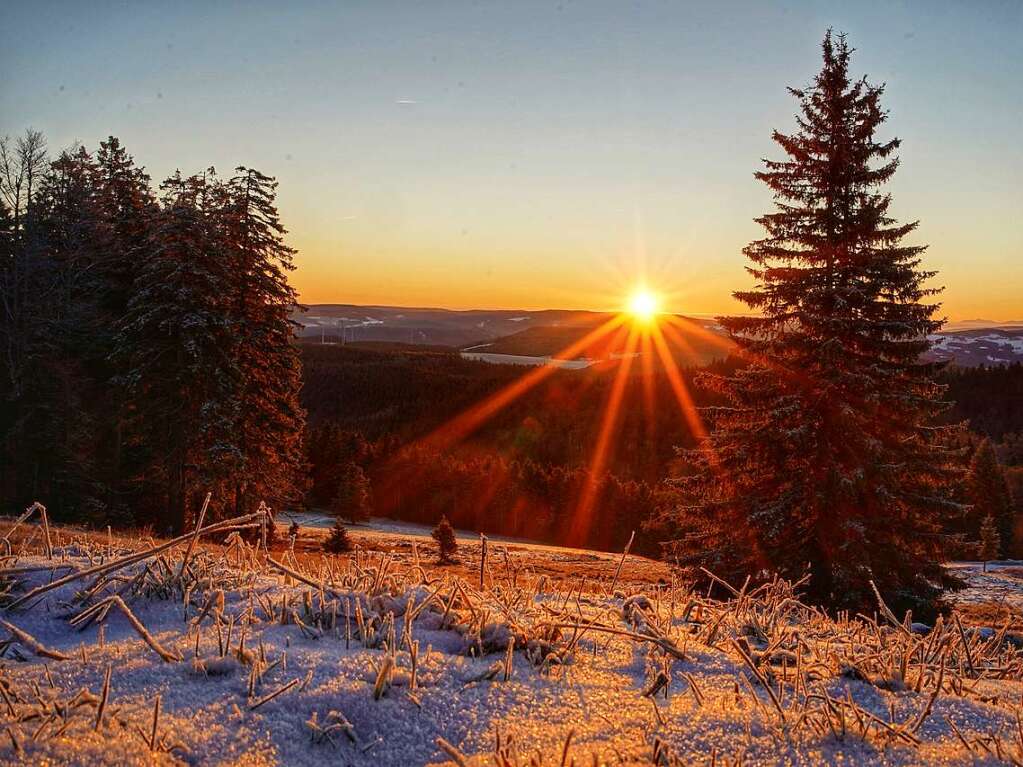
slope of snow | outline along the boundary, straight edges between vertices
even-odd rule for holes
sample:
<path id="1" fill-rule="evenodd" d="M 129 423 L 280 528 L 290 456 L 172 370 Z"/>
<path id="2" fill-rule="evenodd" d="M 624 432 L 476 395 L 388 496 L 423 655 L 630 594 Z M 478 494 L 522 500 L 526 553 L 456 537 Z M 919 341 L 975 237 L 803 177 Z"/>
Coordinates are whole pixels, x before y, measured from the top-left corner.
<path id="1" fill-rule="evenodd" d="M 557 764 L 567 736 L 577 764 L 589 764 L 592 753 L 608 763 L 647 763 L 663 743 L 680 765 L 741 757 L 746 764 L 975 764 L 981 749 L 964 745 L 948 723 L 954 722 L 968 743 L 995 733 L 1012 749 L 1021 686 L 1019 655 L 1009 647 L 972 645 L 972 664 L 1010 669 L 953 685 L 965 658 L 956 632 L 941 633 L 938 652 L 921 669 L 922 692 L 913 692 L 914 658 L 928 643 L 890 625 L 833 622 L 796 603 L 784 584 L 727 602 L 711 601 L 681 585 L 627 597 L 594 582 L 566 593 L 547 591 L 543 580 L 490 568 L 487 587 L 396 568 L 389 558 L 361 555 L 304 575 L 314 586 L 296 581 L 237 540 L 226 551 L 199 549 L 180 587 L 175 580 L 181 553 L 130 565 L 85 594 L 86 579 L 57 588 L 1 616 L 68 660 L 39 659 L 28 639 L 2 643 L 6 657 L 0 676 L 6 702 L 0 700 L 0 763 L 110 765 L 168 762 L 219 765 L 423 765 L 448 759 L 437 740 L 442 737 L 474 764 L 490 764 L 497 736 L 523 754 L 545 753 L 545 764 Z M 23 556 L 5 567 L 42 567 L 37 571 L 4 576 L 3 604 L 64 574 L 127 553 L 73 542 L 58 548 L 59 571 L 40 556 Z M 70 618 L 117 591 L 160 646 L 183 660 L 164 662 L 139 636 L 118 608 L 99 621 L 71 628 Z M 869 669 L 900 647 L 912 650 L 906 683 L 876 678 Z M 97 701 L 108 668 L 111 680 L 103 724 L 97 728 Z M 382 695 L 375 695 L 375 683 L 389 657 L 397 665 Z M 411 642 L 418 646 L 417 687 L 411 689 Z M 161 697 L 155 742 L 152 736 L 156 696 Z M 644 696 L 663 673 L 664 690 Z M 742 658 L 741 647 L 756 660 L 757 672 Z M 269 694 L 291 683 L 279 697 L 259 705 Z M 941 659 L 950 665 L 940 676 L 934 670 Z M 368 631 L 361 642 L 358 614 Z M 152 742 L 170 750 L 151 754 Z"/>

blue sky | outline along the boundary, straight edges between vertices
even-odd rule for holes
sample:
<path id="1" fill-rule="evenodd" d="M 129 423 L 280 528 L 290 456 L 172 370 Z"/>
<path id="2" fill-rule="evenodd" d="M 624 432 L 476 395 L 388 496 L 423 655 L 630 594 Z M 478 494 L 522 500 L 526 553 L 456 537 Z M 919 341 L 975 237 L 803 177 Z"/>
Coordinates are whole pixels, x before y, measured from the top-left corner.
<path id="1" fill-rule="evenodd" d="M 778 156 L 769 132 L 791 128 L 795 104 L 784 87 L 805 84 L 819 67 L 819 43 L 828 26 L 846 32 L 856 49 L 852 70 L 888 84 L 889 131 L 903 139 L 902 166 L 892 186 L 897 216 L 922 220 L 918 240 L 930 244 L 927 265 L 940 270 L 948 316 L 1017 319 L 1023 314 L 1023 54 L 1023 3 L 707 3 L 656 2 L 465 3 L 59 3 L 7 3 L 0 26 L 0 134 L 40 128 L 54 150 L 78 140 L 90 147 L 114 133 L 158 180 L 171 172 L 252 165 L 279 178 L 281 211 L 299 255 L 294 280 L 305 300 L 452 306 L 611 308 L 640 276 L 672 297 L 670 309 L 699 313 L 735 310 L 730 291 L 745 285 L 741 247 L 759 233 L 752 218 L 770 207 L 770 194 L 751 178 L 762 156 Z"/>

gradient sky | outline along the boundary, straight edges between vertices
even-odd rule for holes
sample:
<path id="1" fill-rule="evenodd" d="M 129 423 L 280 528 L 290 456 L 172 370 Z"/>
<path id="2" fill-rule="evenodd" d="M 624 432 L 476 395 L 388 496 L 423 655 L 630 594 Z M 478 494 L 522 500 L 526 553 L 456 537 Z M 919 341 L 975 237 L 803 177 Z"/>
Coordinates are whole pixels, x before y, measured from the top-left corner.
<path id="1" fill-rule="evenodd" d="M 53 150 L 79 139 L 91 148 L 115 133 L 155 178 L 214 165 L 223 173 L 243 163 L 278 177 L 281 215 L 299 252 L 294 280 L 304 302 L 349 302 L 469 308 L 615 308 L 646 267 L 651 287 L 672 294 L 668 309 L 697 314 L 739 310 L 729 292 L 746 284 L 741 248 L 760 233 L 752 218 L 770 208 L 770 194 L 751 177 L 761 157 L 779 155 L 769 138 L 772 128 L 791 129 L 795 103 L 784 87 L 805 85 L 819 67 L 819 43 L 828 26 L 847 31 L 854 47 L 853 71 L 888 83 L 889 133 L 903 138 L 902 167 L 891 185 L 897 217 L 922 220 L 917 241 L 930 244 L 926 266 L 939 270 L 948 317 L 1023 320 L 1023 2 L 705 2 L 410 3 L 4 2 L 0 15 L 0 134 L 43 129 Z"/>

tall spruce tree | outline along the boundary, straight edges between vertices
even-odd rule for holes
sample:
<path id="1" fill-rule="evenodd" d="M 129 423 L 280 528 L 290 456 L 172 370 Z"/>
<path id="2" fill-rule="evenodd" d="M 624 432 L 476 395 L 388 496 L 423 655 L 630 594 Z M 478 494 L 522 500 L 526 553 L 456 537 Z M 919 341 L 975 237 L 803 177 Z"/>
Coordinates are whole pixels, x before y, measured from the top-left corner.
<path id="1" fill-rule="evenodd" d="M 219 210 L 214 205 L 216 180 L 202 175 L 183 179 L 179 172 L 162 184 L 163 207 L 155 217 L 146 244 L 146 254 L 119 327 L 116 358 L 125 371 L 121 377 L 127 405 L 127 425 L 136 469 L 135 494 L 152 501 L 162 529 L 179 531 L 185 527 L 187 511 L 195 505 L 196 498 L 225 479 L 225 454 L 232 454 L 233 394 L 240 384 L 232 354 L 232 328 L 224 302 L 231 289 L 231 272 L 217 236 Z"/>
<path id="2" fill-rule="evenodd" d="M 234 434 L 238 448 L 233 497 L 236 513 L 254 510 L 262 499 L 273 507 L 300 499 L 304 489 L 304 460 L 301 442 L 305 414 L 298 401 L 301 380 L 300 358 L 294 343 L 295 324 L 290 317 L 297 304 L 297 294 L 287 281 L 287 272 L 293 270 L 293 250 L 284 243 L 285 228 L 281 225 L 275 203 L 277 181 L 255 170 L 240 166 L 225 187 L 222 235 L 225 251 L 233 273 L 228 309 L 234 336 L 232 352 L 241 381 L 234 400 Z"/>
<path id="3" fill-rule="evenodd" d="M 44 174 L 34 197 L 21 243 L 40 292 L 33 298 L 46 308 L 36 316 L 37 324 L 27 332 L 26 380 L 19 408 L 19 476 L 29 481 L 22 485 L 22 500 L 45 498 L 48 507 L 56 516 L 84 518 L 101 510 L 107 497 L 105 484 L 97 480 L 99 468 L 101 410 L 96 406 L 107 383 L 89 362 L 95 360 L 87 352 L 101 323 L 95 308 L 103 283 L 97 280 L 97 265 L 104 256 L 104 240 L 96 192 L 97 167 L 94 159 L 82 146 L 62 152 Z"/>
<path id="4" fill-rule="evenodd" d="M 1000 548 L 997 554 L 1006 557 L 1011 553 L 1013 539 L 1014 516 L 1011 497 L 1005 474 L 1000 464 L 993 443 L 986 437 L 978 446 L 971 461 L 966 484 L 969 502 L 973 505 L 968 518 L 972 520 L 971 531 L 974 536 L 978 536 L 983 521 L 990 517 L 997 527 L 1000 544 Z"/>
<path id="5" fill-rule="evenodd" d="M 918 224 L 898 224 L 889 213 L 891 198 L 882 188 L 896 171 L 899 139 L 879 140 L 876 135 L 887 115 L 879 103 L 884 87 L 849 78 L 850 47 L 829 31 L 823 42 L 823 68 L 807 89 L 789 89 L 800 105 L 796 132 L 772 134 L 787 156 L 754 174 L 773 191 L 777 209 L 757 219 L 767 234 L 744 249 L 756 286 L 735 293 L 756 315 L 720 319 L 750 364 L 733 375 L 706 379 L 704 383 L 726 395 L 731 404 L 708 412 L 714 432 L 693 456 L 696 472 L 681 483 L 686 499 L 678 514 L 683 528 L 672 552 L 684 562 L 698 563 L 735 578 L 770 570 L 798 578 L 810 566 L 809 597 L 836 608 L 869 606 L 873 599 L 869 581 L 874 581 L 886 599 L 901 608 L 927 606 L 950 580 L 941 566 L 944 544 L 939 520 L 957 509 L 947 489 L 957 470 L 956 453 L 944 446 L 945 432 L 930 425 L 944 406 L 933 366 L 919 359 L 929 346 L 927 336 L 941 325 L 931 319 L 938 306 L 926 300 L 938 291 L 923 286 L 934 273 L 919 269 L 924 247 L 901 242 Z"/>
<path id="6" fill-rule="evenodd" d="M 92 279 L 96 285 L 94 296 L 96 322 L 82 351 L 98 380 L 104 384 L 114 381 L 122 371 L 117 366 L 114 352 L 118 339 L 118 327 L 136 293 L 136 279 L 147 265 L 152 253 L 153 239 L 151 229 L 157 213 L 157 205 L 148 174 L 137 165 L 115 136 L 101 142 L 95 157 L 95 190 L 98 218 L 97 224 L 102 238 L 102 255 L 98 262 Z M 131 500 L 133 486 L 125 482 L 126 477 L 139 467 L 125 467 L 124 434 L 127 415 L 123 389 L 115 385 L 99 388 L 100 399 L 95 406 L 103 412 L 98 454 L 100 469 L 97 479 L 104 485 L 106 507 L 111 511 L 123 511 Z"/>
<path id="7" fill-rule="evenodd" d="M 331 512 L 339 518 L 345 518 L 352 522 L 359 522 L 369 520 L 371 512 L 370 483 L 362 468 L 353 461 L 348 461 L 341 467 L 340 476 L 335 495 L 331 503 Z"/>
<path id="8" fill-rule="evenodd" d="M 983 571 L 986 572 L 988 563 L 998 557 L 1001 547 L 1001 541 L 997 521 L 990 515 L 986 515 L 982 521 L 979 532 L 979 537 L 978 554 L 983 564 Z"/>

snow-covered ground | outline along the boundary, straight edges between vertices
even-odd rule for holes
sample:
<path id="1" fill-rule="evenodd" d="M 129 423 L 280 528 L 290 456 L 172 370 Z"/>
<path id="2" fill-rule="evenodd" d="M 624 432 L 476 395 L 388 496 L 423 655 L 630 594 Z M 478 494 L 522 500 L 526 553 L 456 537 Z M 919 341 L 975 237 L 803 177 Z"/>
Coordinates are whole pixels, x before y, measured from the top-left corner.
<path id="1" fill-rule="evenodd" d="M 954 572 L 966 582 L 966 587 L 950 596 L 955 603 L 970 604 L 1002 605 L 1015 610 L 1023 610 L 1023 561 L 989 562 L 986 573 L 981 562 L 957 562 L 950 565 Z"/>
<path id="2" fill-rule="evenodd" d="M 411 539 L 424 544 L 432 541 L 432 528 L 428 525 L 374 516 L 367 523 L 345 524 L 350 530 L 356 532 L 362 537 L 379 539 L 393 544 L 408 543 Z M 530 539 L 488 534 L 487 538 L 491 543 L 504 544 L 511 550 L 524 551 L 539 551 L 557 554 L 584 556 L 590 559 L 604 559 L 616 561 L 621 554 L 545 544 Z M 296 520 L 301 527 L 316 529 L 326 529 L 333 526 L 335 518 L 327 514 L 313 511 L 309 512 L 283 512 L 277 517 L 278 525 L 287 525 Z M 460 543 L 479 543 L 480 533 L 455 528 L 456 540 Z"/>
<path id="3" fill-rule="evenodd" d="M 1023 661 L 1011 642 L 946 625 L 919 637 L 885 621 L 833 621 L 800 604 L 782 582 L 720 602 L 679 583 L 638 594 L 609 593 L 611 577 L 553 592 L 545 578 L 508 572 L 494 560 L 485 586 L 403 565 L 385 553 L 297 563 L 285 552 L 270 559 L 235 539 L 225 548 L 199 548 L 182 569 L 183 547 L 19 599 L 77 568 L 104 567 L 143 545 L 70 539 L 57 539 L 53 560 L 16 551 L 0 572 L 0 629 L 0 764 L 149 764 L 154 761 L 220 765 L 422 765 L 458 759 L 467 764 L 530 765 L 530 755 L 543 754 L 543 764 L 561 765 L 564 746 L 576 764 L 652 764 L 789 764 L 996 764 L 994 753 L 1023 754 L 1016 731 Z M 115 599 L 116 593 L 151 637 L 146 643 Z M 963 565 L 976 588 L 988 577 Z M 499 738 L 508 762 L 493 758 Z"/>

